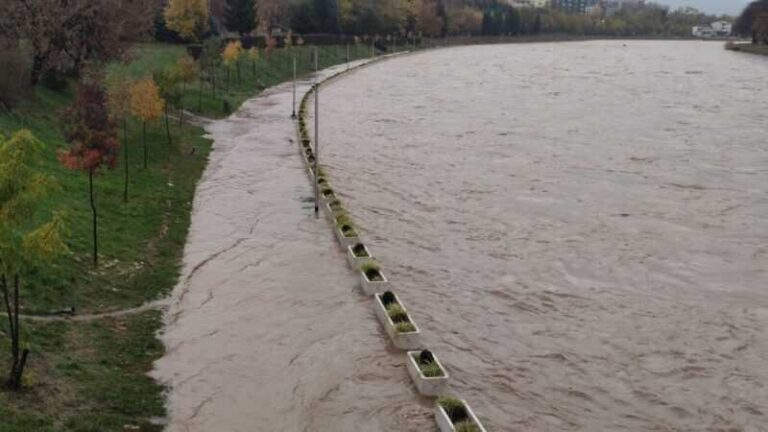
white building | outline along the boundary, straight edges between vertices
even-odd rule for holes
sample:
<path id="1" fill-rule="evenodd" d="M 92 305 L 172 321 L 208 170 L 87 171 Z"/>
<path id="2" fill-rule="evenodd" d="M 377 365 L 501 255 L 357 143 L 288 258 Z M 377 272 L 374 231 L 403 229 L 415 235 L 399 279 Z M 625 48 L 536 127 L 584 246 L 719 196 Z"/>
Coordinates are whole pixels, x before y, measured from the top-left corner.
<path id="1" fill-rule="evenodd" d="M 731 35 L 732 29 L 732 23 L 725 21 L 716 21 L 709 25 L 695 26 L 692 29 L 692 36 L 696 37 L 705 38 L 727 37 Z"/>
<path id="2" fill-rule="evenodd" d="M 711 28 L 714 30 L 717 35 L 722 36 L 727 36 L 731 35 L 732 31 L 732 23 L 725 21 L 717 21 L 710 24 Z"/>

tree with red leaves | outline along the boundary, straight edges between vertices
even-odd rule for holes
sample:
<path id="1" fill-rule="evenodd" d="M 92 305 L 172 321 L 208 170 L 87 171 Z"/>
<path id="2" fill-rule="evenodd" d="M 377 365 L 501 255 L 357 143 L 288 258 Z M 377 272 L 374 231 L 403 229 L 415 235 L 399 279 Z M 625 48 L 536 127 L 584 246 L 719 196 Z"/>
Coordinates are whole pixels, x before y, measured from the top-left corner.
<path id="1" fill-rule="evenodd" d="M 93 179 L 103 167 L 114 169 L 117 164 L 117 157 L 120 147 L 115 126 L 109 115 L 108 106 L 108 97 L 101 75 L 93 74 L 84 78 L 78 86 L 77 92 L 74 102 L 65 110 L 64 119 L 67 125 L 66 138 L 71 145 L 70 150 L 59 152 L 59 160 L 66 168 L 88 172 L 89 183 L 89 198 L 92 214 L 93 242 L 93 260 L 94 266 L 98 266 L 97 210 L 94 197 Z"/>

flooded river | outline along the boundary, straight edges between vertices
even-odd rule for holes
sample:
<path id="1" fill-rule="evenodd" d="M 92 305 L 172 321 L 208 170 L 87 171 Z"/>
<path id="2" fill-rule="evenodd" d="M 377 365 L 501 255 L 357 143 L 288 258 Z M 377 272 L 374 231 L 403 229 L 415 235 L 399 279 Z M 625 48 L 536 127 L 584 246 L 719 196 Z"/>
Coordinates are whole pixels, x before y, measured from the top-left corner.
<path id="1" fill-rule="evenodd" d="M 472 404 L 491 431 L 768 431 L 768 59 L 724 51 L 720 43 L 688 42 L 598 41 L 581 43 L 500 45 L 445 49 L 379 63 L 332 84 L 322 93 L 324 146 L 321 152 L 335 185 L 433 348 L 455 377 L 451 387 Z M 339 302 L 356 304 L 347 310 L 359 333 L 380 333 L 374 321 L 353 298 L 352 279 L 345 278 Z M 323 407 L 355 417 L 359 399 L 374 397 L 370 385 L 351 388 Z M 402 417 L 407 405 L 397 399 L 378 399 L 384 412 Z M 319 349 L 301 374 L 331 362 L 332 352 Z M 390 385 L 409 386 L 405 368 L 391 370 Z M 426 408 L 411 394 L 417 415 L 411 424 L 425 423 Z M 232 338 L 228 343 L 260 345 L 264 340 Z M 400 360 L 387 356 L 381 336 L 377 348 L 387 364 Z M 275 354 L 266 350 L 253 359 L 268 362 Z M 292 327 L 303 325 L 287 318 L 280 324 Z M 256 308 L 263 296 L 254 293 L 253 304 Z M 384 430 L 374 424 L 357 430 Z"/>
<path id="2" fill-rule="evenodd" d="M 431 346 L 453 375 L 452 390 L 468 400 L 491 431 L 765 431 L 768 420 L 768 119 L 768 60 L 724 51 L 719 44 L 695 42 L 609 42 L 454 47 L 374 64 L 326 87 L 322 95 L 323 157 L 333 181 Z M 296 147 L 289 85 L 281 85 L 246 103 L 234 116 L 207 127 L 216 144 L 195 200 L 181 283 L 174 292 L 163 337 L 168 350 L 153 375 L 168 385 L 169 432 L 318 432 L 435 431 L 430 402 L 417 396 L 406 372 L 403 354 L 391 350 L 366 297 L 361 295 L 325 220 L 312 218 L 311 190 Z"/>

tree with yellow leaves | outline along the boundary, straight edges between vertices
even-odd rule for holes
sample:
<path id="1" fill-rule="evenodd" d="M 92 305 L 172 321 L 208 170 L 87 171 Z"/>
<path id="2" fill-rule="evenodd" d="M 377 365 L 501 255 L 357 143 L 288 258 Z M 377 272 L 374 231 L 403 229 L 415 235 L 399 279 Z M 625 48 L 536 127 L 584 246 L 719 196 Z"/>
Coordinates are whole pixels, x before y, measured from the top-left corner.
<path id="1" fill-rule="evenodd" d="M 133 84 L 130 91 L 131 95 L 131 110 L 134 116 L 142 121 L 143 131 L 144 161 L 144 168 L 146 169 L 148 165 L 147 158 L 147 149 L 146 126 L 147 122 L 158 119 L 164 112 L 165 102 L 160 96 L 159 89 L 154 80 L 150 78 L 146 78 Z"/>
<path id="2" fill-rule="evenodd" d="M 52 178 L 42 173 L 44 144 L 35 138 L 29 130 L 20 130 L 7 140 L 0 132 L 0 200 L 0 290 L 8 320 L 11 343 L 11 366 L 7 384 L 9 389 L 18 392 L 21 388 L 23 375 L 30 349 L 21 349 L 20 314 L 20 298 L 21 276 L 26 273 L 36 271 L 37 267 L 59 254 L 66 252 L 67 248 L 63 240 L 64 231 L 62 215 L 43 205 L 46 198 L 59 188 Z"/>
<path id="3" fill-rule="evenodd" d="M 237 67 L 238 83 L 241 83 L 240 66 L 240 61 L 243 51 L 242 45 L 240 41 L 231 41 L 226 46 L 222 54 L 222 59 L 227 69 L 227 90 L 229 90 L 230 80 L 230 73 L 232 64 L 235 64 Z"/>
<path id="4" fill-rule="evenodd" d="M 167 28 L 176 32 L 183 38 L 192 40 L 196 42 L 200 40 L 205 31 L 208 24 L 209 16 L 209 6 L 207 0 L 170 0 L 164 10 L 164 16 Z"/>

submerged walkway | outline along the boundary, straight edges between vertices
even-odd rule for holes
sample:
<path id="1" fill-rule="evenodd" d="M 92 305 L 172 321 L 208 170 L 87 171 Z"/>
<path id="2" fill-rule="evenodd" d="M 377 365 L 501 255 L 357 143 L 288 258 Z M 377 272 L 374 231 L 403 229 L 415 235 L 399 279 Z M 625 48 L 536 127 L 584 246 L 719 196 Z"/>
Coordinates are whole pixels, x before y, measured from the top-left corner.
<path id="1" fill-rule="evenodd" d="M 183 275 L 173 294 L 163 338 L 168 354 L 157 362 L 153 375 L 169 386 L 169 431 L 324 431 L 433 430 L 430 406 L 419 404 L 403 367 L 403 356 L 387 352 L 388 345 L 374 318 L 369 298 L 358 294 L 355 277 L 346 269 L 344 258 L 324 218 L 317 220 L 313 216 L 312 192 L 297 149 L 294 123 L 290 118 L 292 98 L 290 82 L 269 90 L 251 100 L 230 118 L 206 126 L 215 142 L 208 167 L 196 194 L 189 237 L 185 250 Z M 298 99 L 311 87 L 306 81 L 299 84 Z M 321 72 L 323 78 L 347 67 L 343 65 Z"/>

